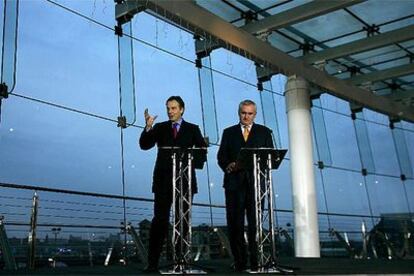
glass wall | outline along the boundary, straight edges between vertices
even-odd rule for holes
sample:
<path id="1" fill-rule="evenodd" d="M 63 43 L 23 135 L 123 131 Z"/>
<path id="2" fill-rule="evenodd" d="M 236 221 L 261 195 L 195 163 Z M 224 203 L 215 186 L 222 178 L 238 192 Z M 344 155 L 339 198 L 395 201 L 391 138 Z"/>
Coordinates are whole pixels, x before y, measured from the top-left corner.
<path id="1" fill-rule="evenodd" d="M 152 217 L 152 172 L 156 156 L 156 149 L 145 151 L 139 149 L 138 140 L 145 124 L 143 113 L 147 107 L 151 115 L 158 115 L 156 122 L 167 120 L 165 101 L 170 95 L 180 95 L 186 103 L 184 119 L 203 127 L 203 121 L 193 35 L 144 13 L 137 14 L 132 20 L 136 105 L 136 123 L 123 129 L 117 126 L 119 112 L 118 59 L 117 37 L 114 33 L 114 4 L 109 1 L 21 1 L 19 14 L 18 55 L 16 89 L 2 104 L 0 131 L 0 215 L 4 215 L 9 238 L 26 239 L 34 192 L 39 191 L 39 230 L 38 237 L 43 245 L 54 243 L 54 247 L 77 239 L 81 252 L 88 252 L 87 242 L 105 247 L 132 237 L 119 230 L 121 223 L 130 223 L 140 232 Z M 414 194 L 414 179 L 401 180 L 397 155 L 387 117 L 364 110 L 376 171 L 367 175 L 363 174 L 356 136 L 348 103 L 323 93 L 321 100 L 332 164 L 315 170 L 321 241 L 324 254 L 331 254 L 332 244 L 338 240 L 328 233 L 333 229 L 360 242 L 362 225 L 369 231 L 383 219 L 399 215 L 412 217 Z M 219 131 L 220 135 L 225 128 L 238 123 L 237 108 L 241 100 L 250 99 L 261 105 L 254 63 L 223 49 L 217 49 L 210 54 Z M 219 228 L 226 225 L 224 205 L 223 174 L 216 161 L 219 144 L 211 144 L 208 153 L 208 165 L 198 173 L 199 193 L 194 198 L 194 226 L 207 224 Z M 286 241 L 294 237 L 293 224 L 290 162 L 288 154 L 280 168 L 273 173 L 277 225 L 287 232 Z M 278 75 L 271 78 L 282 148 L 289 147 L 284 91 L 286 76 Z M 414 148 L 414 124 L 403 122 L 403 127 L 408 149 Z M 280 254 L 292 254 L 291 243 L 287 247 Z M 256 122 L 263 123 L 262 112 L 258 111 Z M 409 152 L 412 167 L 414 167 L 414 152 Z"/>

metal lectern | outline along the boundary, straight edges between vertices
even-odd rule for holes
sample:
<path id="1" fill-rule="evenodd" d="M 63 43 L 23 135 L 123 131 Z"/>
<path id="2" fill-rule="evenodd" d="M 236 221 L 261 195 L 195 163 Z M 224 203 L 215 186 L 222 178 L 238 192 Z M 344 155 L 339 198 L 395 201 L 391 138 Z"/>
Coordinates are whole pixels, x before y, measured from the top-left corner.
<path id="1" fill-rule="evenodd" d="M 160 150 L 169 151 L 171 156 L 172 164 L 172 218 L 173 222 L 172 237 L 172 247 L 173 263 L 170 270 L 161 270 L 161 274 L 205 274 L 204 270 L 192 269 L 199 266 L 193 264 L 191 258 L 192 230 L 192 218 L 191 214 L 192 206 L 192 198 L 193 194 L 192 187 L 193 168 L 198 169 L 202 169 L 205 161 L 204 157 L 208 148 L 192 148 L 170 147 L 160 147 Z"/>
<path id="2" fill-rule="evenodd" d="M 278 150 L 271 148 L 241 148 L 237 161 L 240 168 L 249 169 L 253 169 L 254 183 L 256 223 L 256 240 L 258 248 L 258 271 L 248 271 L 251 273 L 293 273 L 292 269 L 278 265 L 277 261 L 275 237 L 276 233 L 275 227 L 272 176 L 271 171 L 277 169 L 282 161 L 287 151 L 286 149 Z M 268 221 L 268 229 L 264 229 L 266 220 Z M 265 200 L 267 204 L 267 208 L 265 208 Z"/>

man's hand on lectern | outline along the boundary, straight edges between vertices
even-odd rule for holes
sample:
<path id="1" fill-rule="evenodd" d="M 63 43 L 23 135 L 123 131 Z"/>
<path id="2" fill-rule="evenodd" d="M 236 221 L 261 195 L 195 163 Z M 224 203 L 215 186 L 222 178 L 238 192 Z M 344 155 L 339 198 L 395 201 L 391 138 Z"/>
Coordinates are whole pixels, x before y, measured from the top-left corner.
<path id="1" fill-rule="evenodd" d="M 232 172 L 236 171 L 237 167 L 236 169 L 236 162 L 231 162 L 226 168 L 226 172 L 228 173 L 232 173 Z"/>

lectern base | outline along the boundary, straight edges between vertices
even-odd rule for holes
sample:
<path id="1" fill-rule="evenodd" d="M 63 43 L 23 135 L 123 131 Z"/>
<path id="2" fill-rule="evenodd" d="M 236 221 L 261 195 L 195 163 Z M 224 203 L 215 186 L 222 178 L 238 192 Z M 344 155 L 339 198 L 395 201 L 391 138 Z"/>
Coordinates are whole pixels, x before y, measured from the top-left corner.
<path id="1" fill-rule="evenodd" d="M 207 274 L 207 272 L 202 270 L 196 269 L 182 269 L 178 268 L 174 270 L 161 270 L 160 273 L 164 275 L 170 275 L 185 274 L 183 275 L 192 274 Z"/>
<path id="2" fill-rule="evenodd" d="M 294 272 L 294 270 L 290 268 L 281 267 L 277 266 L 270 266 L 272 267 L 260 268 L 257 270 L 249 270 L 251 269 L 246 270 L 247 273 L 252 274 L 290 274 Z"/>

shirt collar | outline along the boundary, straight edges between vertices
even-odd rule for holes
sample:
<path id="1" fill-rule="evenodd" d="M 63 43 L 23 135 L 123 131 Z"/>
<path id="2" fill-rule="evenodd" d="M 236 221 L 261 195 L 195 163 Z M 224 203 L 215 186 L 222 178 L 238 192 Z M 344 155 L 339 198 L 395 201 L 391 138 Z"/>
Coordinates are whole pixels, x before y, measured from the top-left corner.
<path id="1" fill-rule="evenodd" d="M 180 118 L 177 122 L 172 122 L 172 126 L 174 123 L 177 124 L 179 125 L 177 126 L 181 126 L 181 125 L 183 121 L 183 118 Z"/>
<path id="2" fill-rule="evenodd" d="M 249 131 L 251 131 L 251 129 L 254 123 L 251 124 L 247 126 Z M 241 130 L 243 131 L 244 129 L 244 125 L 240 123 Z"/>

